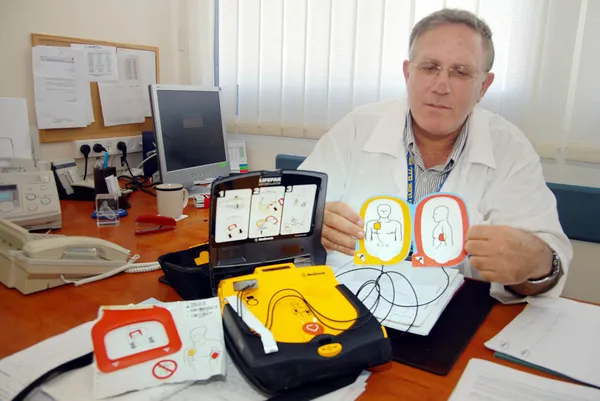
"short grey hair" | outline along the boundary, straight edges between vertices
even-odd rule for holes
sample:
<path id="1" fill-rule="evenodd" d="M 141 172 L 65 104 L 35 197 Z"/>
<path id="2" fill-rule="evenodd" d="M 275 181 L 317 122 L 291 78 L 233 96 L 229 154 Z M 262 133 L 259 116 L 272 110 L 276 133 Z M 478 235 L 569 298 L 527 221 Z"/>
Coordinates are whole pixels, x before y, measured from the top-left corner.
<path id="1" fill-rule="evenodd" d="M 489 72 L 492 68 L 494 60 L 495 54 L 491 30 L 488 25 L 474 14 L 465 10 L 445 8 L 429 15 L 419 21 L 414 27 L 410 35 L 409 48 L 409 54 L 412 59 L 414 49 L 414 45 L 418 38 L 431 29 L 437 26 L 445 24 L 462 24 L 471 28 L 482 36 L 485 50 L 485 64 L 484 66 L 485 72 Z"/>

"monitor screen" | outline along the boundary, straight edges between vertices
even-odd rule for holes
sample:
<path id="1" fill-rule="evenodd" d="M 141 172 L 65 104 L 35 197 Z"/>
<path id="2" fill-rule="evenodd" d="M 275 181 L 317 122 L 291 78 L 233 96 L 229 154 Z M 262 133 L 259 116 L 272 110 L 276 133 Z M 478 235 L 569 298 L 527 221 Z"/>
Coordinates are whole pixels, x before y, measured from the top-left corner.
<path id="1" fill-rule="evenodd" d="M 222 120 L 218 91 L 166 90 L 157 90 L 158 106 L 160 110 L 160 124 L 165 162 L 167 171 L 176 171 L 201 166 L 226 162 L 226 146 L 224 140 Z"/>

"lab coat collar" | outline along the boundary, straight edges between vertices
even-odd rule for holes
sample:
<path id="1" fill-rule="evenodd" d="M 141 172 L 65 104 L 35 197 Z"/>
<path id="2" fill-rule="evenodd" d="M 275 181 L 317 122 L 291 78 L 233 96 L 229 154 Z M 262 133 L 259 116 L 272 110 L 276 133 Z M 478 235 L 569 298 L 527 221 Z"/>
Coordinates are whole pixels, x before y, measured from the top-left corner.
<path id="1" fill-rule="evenodd" d="M 366 152 L 387 154 L 396 158 L 406 158 L 406 151 L 403 139 L 406 120 L 407 104 L 405 99 L 400 99 L 387 104 L 382 112 L 382 117 L 370 136 L 361 149 Z M 466 162 L 483 164 L 491 168 L 496 168 L 491 135 L 489 127 L 491 114 L 476 106 L 468 120 L 468 136 L 466 145 L 461 156 Z"/>

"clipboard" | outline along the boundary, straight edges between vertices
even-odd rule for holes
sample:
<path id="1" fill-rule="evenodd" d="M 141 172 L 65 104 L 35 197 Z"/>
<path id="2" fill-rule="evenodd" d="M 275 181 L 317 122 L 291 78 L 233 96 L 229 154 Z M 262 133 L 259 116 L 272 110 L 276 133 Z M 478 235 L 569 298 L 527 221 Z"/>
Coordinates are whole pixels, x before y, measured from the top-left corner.
<path id="1" fill-rule="evenodd" d="M 425 371 L 444 376 L 448 374 L 456 361 L 497 301 L 489 295 L 490 283 L 470 279 L 466 279 L 462 287 L 453 297 L 427 337 L 387 328 L 392 347 L 393 360 Z"/>

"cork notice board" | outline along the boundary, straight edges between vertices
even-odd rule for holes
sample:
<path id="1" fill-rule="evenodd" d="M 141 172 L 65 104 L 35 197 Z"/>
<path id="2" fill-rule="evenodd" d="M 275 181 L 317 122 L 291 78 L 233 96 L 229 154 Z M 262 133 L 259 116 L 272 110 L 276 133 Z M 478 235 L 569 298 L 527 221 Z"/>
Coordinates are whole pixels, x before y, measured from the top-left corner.
<path id="1" fill-rule="evenodd" d="M 151 117 L 146 117 L 143 123 L 128 124 L 105 127 L 104 125 L 100 100 L 97 82 L 90 82 L 91 96 L 95 122 L 86 127 L 80 128 L 56 129 L 39 129 L 39 138 L 41 143 L 71 141 L 85 139 L 105 138 L 138 135 L 143 131 L 154 129 Z M 159 83 L 159 51 L 158 47 L 94 40 L 78 38 L 56 36 L 32 33 L 31 38 L 32 46 L 51 46 L 68 47 L 72 44 L 84 44 L 113 46 L 118 48 L 151 51 L 155 53 L 156 77 L 156 82 Z"/>

